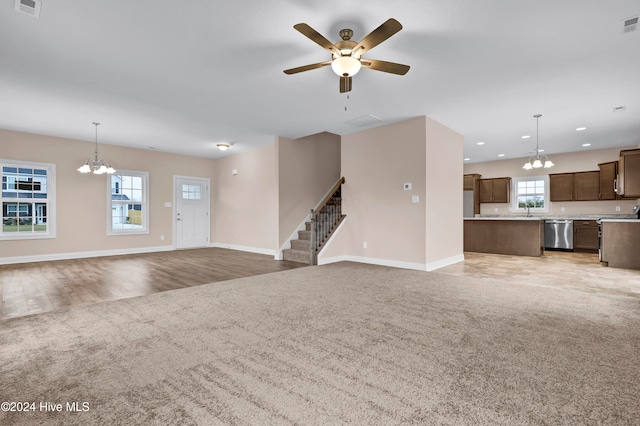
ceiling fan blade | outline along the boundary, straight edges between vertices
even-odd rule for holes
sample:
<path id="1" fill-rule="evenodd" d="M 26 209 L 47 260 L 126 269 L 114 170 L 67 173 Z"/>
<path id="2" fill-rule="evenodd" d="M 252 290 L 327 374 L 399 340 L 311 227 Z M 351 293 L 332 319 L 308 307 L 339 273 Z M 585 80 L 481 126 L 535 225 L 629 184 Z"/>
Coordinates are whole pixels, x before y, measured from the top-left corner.
<path id="1" fill-rule="evenodd" d="M 340 93 L 344 93 L 348 92 L 352 90 L 352 77 L 340 77 Z"/>
<path id="2" fill-rule="evenodd" d="M 390 18 L 368 35 L 353 48 L 351 51 L 360 55 L 376 46 L 392 36 L 403 28 L 401 24 L 397 20 Z"/>
<path id="3" fill-rule="evenodd" d="M 361 61 L 361 65 L 366 68 L 389 73 L 401 75 L 405 75 L 409 70 L 411 66 L 396 63 L 377 60 L 363 58 Z"/>
<path id="4" fill-rule="evenodd" d="M 324 62 L 316 63 L 303 66 L 285 70 L 284 71 L 285 74 L 293 74 L 311 70 L 323 67 L 331 64 L 331 61 L 326 61 Z"/>
<path id="5" fill-rule="evenodd" d="M 306 23 L 301 23 L 294 25 L 294 28 L 307 37 L 322 47 L 339 56 L 341 55 L 340 51 L 336 46 Z"/>

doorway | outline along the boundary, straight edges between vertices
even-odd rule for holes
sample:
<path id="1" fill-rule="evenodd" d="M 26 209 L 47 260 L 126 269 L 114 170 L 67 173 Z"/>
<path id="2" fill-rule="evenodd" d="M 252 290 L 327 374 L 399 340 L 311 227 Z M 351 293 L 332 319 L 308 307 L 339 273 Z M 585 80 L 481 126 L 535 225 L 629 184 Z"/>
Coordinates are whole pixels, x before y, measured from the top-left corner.
<path id="1" fill-rule="evenodd" d="M 209 192 L 210 182 L 208 178 L 186 177 L 174 176 L 175 212 L 175 234 L 176 248 L 178 249 L 207 247 L 209 245 L 210 223 L 210 196 Z"/>

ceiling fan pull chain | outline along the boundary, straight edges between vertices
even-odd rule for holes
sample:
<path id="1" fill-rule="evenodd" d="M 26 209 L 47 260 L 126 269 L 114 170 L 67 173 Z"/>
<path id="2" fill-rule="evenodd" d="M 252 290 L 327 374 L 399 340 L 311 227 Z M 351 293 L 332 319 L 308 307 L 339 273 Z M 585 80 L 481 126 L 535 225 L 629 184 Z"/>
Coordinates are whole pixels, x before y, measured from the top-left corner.
<path id="1" fill-rule="evenodd" d="M 345 103 L 345 111 L 347 111 L 347 104 L 350 97 L 349 98 L 349 94 L 347 94 L 346 97 L 347 101 Z"/>

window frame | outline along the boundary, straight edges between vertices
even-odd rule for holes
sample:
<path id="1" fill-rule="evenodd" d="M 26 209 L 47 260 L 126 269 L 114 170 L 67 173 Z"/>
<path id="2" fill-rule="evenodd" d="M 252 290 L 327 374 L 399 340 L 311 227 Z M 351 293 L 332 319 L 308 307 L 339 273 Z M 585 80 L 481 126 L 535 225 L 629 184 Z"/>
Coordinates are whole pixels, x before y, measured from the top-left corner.
<path id="1" fill-rule="evenodd" d="M 3 192 L 0 188 L 0 206 L 9 200 L 24 204 L 31 203 L 46 204 L 46 223 L 47 227 L 45 232 L 11 232 L 5 233 L 0 226 L 0 241 L 7 241 L 49 239 L 56 238 L 56 165 L 52 163 L 47 163 L 4 159 L 0 159 L 0 177 L 4 174 L 4 167 L 8 167 L 38 169 L 42 169 L 46 170 L 46 198 L 35 197 L 33 198 L 20 198 L 19 196 L 15 198 L 5 197 L 1 193 Z"/>
<path id="2" fill-rule="evenodd" d="M 107 232 L 107 236 L 132 235 L 142 235 L 149 234 L 149 177 L 149 173 L 143 171 L 119 170 L 114 173 L 107 176 Z M 142 181 L 142 201 L 131 201 L 127 203 L 120 201 L 114 200 L 112 196 L 112 180 L 114 176 L 123 176 L 141 177 Z M 142 215 L 143 225 L 142 229 L 120 229 L 114 230 L 113 225 L 113 215 L 114 201 L 116 205 L 129 204 L 142 204 Z"/>
<path id="3" fill-rule="evenodd" d="M 550 187 L 549 180 L 549 175 L 544 175 L 540 176 L 526 176 L 512 177 L 512 201 L 510 211 L 517 213 L 527 213 L 527 208 L 518 208 L 518 182 L 537 181 L 541 180 L 544 181 L 544 208 L 539 208 L 533 207 L 528 210 L 532 213 L 548 213 L 550 208 L 549 203 L 549 195 Z"/>

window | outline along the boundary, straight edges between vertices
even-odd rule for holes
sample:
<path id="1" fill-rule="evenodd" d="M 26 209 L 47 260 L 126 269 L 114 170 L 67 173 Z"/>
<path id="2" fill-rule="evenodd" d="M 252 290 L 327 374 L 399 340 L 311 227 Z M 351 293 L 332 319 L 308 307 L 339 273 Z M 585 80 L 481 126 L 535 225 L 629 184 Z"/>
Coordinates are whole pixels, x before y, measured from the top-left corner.
<path id="1" fill-rule="evenodd" d="M 514 194 L 513 198 L 512 211 L 521 212 L 549 212 L 549 198 L 548 196 L 549 180 L 548 176 L 539 176 L 537 177 L 527 177 L 513 178 L 513 188 Z"/>
<path id="2" fill-rule="evenodd" d="M 199 200 L 201 199 L 202 189 L 201 190 L 201 185 L 191 185 L 183 184 L 182 187 L 182 199 Z"/>
<path id="3" fill-rule="evenodd" d="M 108 212 L 108 235 L 145 234 L 149 232 L 148 191 L 148 173 L 144 172 L 124 171 L 119 171 L 116 173 L 108 176 L 109 211 Z"/>
<path id="4" fill-rule="evenodd" d="M 0 239 L 7 240 L 50 238 L 55 238 L 55 165 L 46 163 L 18 162 L 11 160 L 0 160 L 0 169 L 2 176 L 2 227 L 0 231 Z"/>

